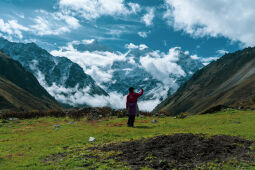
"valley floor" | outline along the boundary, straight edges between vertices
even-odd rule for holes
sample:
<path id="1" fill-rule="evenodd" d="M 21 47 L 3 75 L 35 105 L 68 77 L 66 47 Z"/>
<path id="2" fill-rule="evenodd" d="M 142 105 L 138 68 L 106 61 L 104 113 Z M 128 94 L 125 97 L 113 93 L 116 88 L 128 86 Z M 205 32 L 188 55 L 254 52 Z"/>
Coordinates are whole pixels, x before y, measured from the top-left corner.
<path id="1" fill-rule="evenodd" d="M 255 140 L 255 130 L 254 126 L 255 116 L 255 111 L 248 111 L 226 110 L 215 114 L 211 114 L 191 116 L 184 119 L 175 119 L 171 117 L 153 117 L 137 118 L 135 124 L 136 128 L 130 128 L 126 127 L 127 118 L 113 118 L 109 119 L 105 118 L 101 120 L 89 121 L 85 118 L 79 121 L 75 121 L 69 118 L 45 118 L 18 120 L 0 120 L 0 169 L 80 169 L 88 169 L 92 168 L 111 169 L 112 167 L 120 169 L 124 169 L 135 168 L 127 162 L 119 161 L 115 158 L 117 153 L 113 151 L 104 152 L 99 149 L 104 144 L 113 143 L 119 143 L 124 141 L 137 140 L 143 138 L 147 138 L 163 135 L 172 135 L 178 133 L 206 134 L 207 138 L 214 135 L 224 135 L 237 136 L 251 141 Z M 254 152 L 250 151 L 249 160 L 243 159 L 239 160 L 234 158 L 225 162 L 220 162 L 217 160 L 200 164 L 196 164 L 198 168 L 230 168 L 228 169 L 237 168 L 254 169 L 255 165 L 254 156 Z M 149 162 L 157 158 L 152 155 L 145 159 Z M 253 150 L 255 145 L 250 142 L 249 150 Z M 89 143 L 89 137 L 94 137 L 95 141 Z M 153 118 L 157 120 L 157 123 L 152 123 Z M 151 167 L 145 165 L 144 169 Z"/>

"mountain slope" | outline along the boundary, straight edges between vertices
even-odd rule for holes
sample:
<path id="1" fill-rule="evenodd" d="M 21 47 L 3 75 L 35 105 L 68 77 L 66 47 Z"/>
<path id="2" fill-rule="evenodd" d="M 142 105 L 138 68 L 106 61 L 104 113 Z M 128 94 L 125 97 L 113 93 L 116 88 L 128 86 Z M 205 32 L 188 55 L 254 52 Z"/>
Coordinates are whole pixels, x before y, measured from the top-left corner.
<path id="1" fill-rule="evenodd" d="M 41 86 L 34 76 L 23 68 L 20 63 L 15 61 L 8 56 L 1 52 L 0 53 L 0 110 L 7 110 L 11 109 L 20 110 L 30 110 L 35 109 L 42 110 L 55 109 L 60 108 L 60 106 L 53 97 L 49 95 L 47 91 Z"/>
<path id="2" fill-rule="evenodd" d="M 10 42 L 4 39 L 0 38 L 0 50 L 11 56 L 15 60 L 20 62 L 25 69 L 32 73 L 38 80 L 43 87 L 53 96 L 58 100 L 65 103 L 70 104 L 76 104 L 74 103 L 67 102 L 62 98 L 70 98 L 76 95 L 77 92 L 79 92 L 83 95 L 98 95 L 107 96 L 108 94 L 101 88 L 100 88 L 92 78 L 92 77 L 84 73 L 83 69 L 77 64 L 66 58 L 62 57 L 57 57 L 53 56 L 43 49 L 39 47 L 34 43 L 29 43 L 27 44 Z"/>
<path id="3" fill-rule="evenodd" d="M 170 96 L 155 108 L 154 111 L 165 111 L 170 113 L 174 115 L 180 114 L 182 112 L 188 112 L 192 114 L 203 113 L 214 108 L 221 107 L 221 106 L 232 107 L 255 108 L 255 48 L 248 48 L 241 51 L 238 51 L 234 53 L 224 55 L 223 57 L 213 62 L 197 72 L 193 75 L 191 79 L 184 84 L 177 92 Z"/>

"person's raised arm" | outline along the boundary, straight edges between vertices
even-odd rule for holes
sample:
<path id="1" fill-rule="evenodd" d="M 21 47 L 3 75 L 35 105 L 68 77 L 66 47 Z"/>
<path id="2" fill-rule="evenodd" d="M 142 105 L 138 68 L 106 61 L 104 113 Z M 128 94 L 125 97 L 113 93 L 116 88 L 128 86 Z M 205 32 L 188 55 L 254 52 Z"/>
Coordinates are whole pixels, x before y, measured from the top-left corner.
<path id="1" fill-rule="evenodd" d="M 139 97 L 143 95 L 144 90 L 142 88 L 140 92 L 141 93 L 137 93 L 135 94 L 137 98 L 138 97 Z"/>

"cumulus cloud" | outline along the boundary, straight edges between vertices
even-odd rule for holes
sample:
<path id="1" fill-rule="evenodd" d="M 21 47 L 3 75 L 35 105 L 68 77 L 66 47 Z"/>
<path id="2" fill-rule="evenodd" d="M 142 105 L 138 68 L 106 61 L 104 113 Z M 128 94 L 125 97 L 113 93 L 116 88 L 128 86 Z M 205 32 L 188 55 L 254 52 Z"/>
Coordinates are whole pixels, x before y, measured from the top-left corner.
<path id="1" fill-rule="evenodd" d="M 89 86 L 85 88 L 81 89 L 78 88 L 78 84 L 76 87 L 72 88 L 68 88 L 61 86 L 57 85 L 54 83 L 50 86 L 46 83 L 45 78 L 45 77 L 41 72 L 36 69 L 37 65 L 37 61 L 32 61 L 30 66 L 32 70 L 35 70 L 35 74 L 39 82 L 49 93 L 50 94 L 55 97 L 55 99 L 63 103 L 68 104 L 73 106 L 77 106 L 86 104 L 93 107 L 99 107 L 108 106 L 114 108 L 124 108 L 125 102 L 124 103 L 125 98 L 126 97 L 122 95 L 114 92 L 110 93 L 109 96 L 97 95 L 89 95 L 90 87 Z"/>
<path id="2" fill-rule="evenodd" d="M 127 49 L 131 50 L 132 49 L 136 49 L 143 50 L 149 47 L 144 44 L 136 45 L 132 43 L 129 44 L 127 44 L 125 45 Z"/>
<path id="3" fill-rule="evenodd" d="M 180 48 L 176 47 L 175 48 L 171 48 L 167 54 L 163 53 L 159 53 L 159 51 L 156 51 L 149 53 L 145 56 L 140 58 L 140 61 L 142 66 L 147 72 L 151 73 L 152 76 L 158 80 L 162 81 L 162 82 L 167 85 L 171 85 L 176 81 L 172 79 L 168 76 L 172 74 L 173 74 L 177 76 L 185 76 L 185 73 L 181 67 L 175 62 L 179 60 L 178 59 L 180 52 Z"/>
<path id="4" fill-rule="evenodd" d="M 147 12 L 142 18 L 142 22 L 144 22 L 146 26 L 151 26 L 153 24 L 153 20 L 155 16 L 154 14 L 155 10 L 154 8 L 149 8 L 148 7 Z"/>
<path id="5" fill-rule="evenodd" d="M 66 88 L 62 86 L 57 85 L 54 83 L 50 86 L 48 86 L 45 80 L 45 76 L 39 71 L 36 71 L 36 76 L 39 82 L 49 93 L 50 94 L 55 97 L 55 99 L 63 103 L 68 104 L 74 106 L 78 106 L 86 104 L 93 107 L 102 107 L 107 106 L 112 108 L 119 109 L 125 108 L 126 96 L 122 94 L 115 92 L 111 92 L 110 91 L 109 96 L 97 95 L 89 95 L 88 92 L 90 91 L 90 87 L 87 87 L 83 89 L 79 89 L 78 87 L 70 88 Z M 138 103 L 140 110 L 147 111 L 152 111 L 155 106 L 160 103 L 159 99 L 154 99 L 156 100 L 143 101 L 139 101 Z M 31 65 L 32 69 L 37 70 L 36 67 L 37 63 L 33 60 Z M 158 94 L 160 93 L 155 93 Z"/>
<path id="6" fill-rule="evenodd" d="M 230 40 L 243 42 L 242 43 L 247 46 L 255 46 L 255 24 L 254 20 L 255 16 L 255 1 L 251 0 L 241 0 L 243 1 L 235 0 L 231 1 L 221 0 L 212 1 L 196 0 L 165 0 L 167 10 L 164 16 L 168 21 L 168 23 L 172 26 L 177 30 L 183 30 L 187 33 L 193 36 L 197 37 L 212 36 L 212 37 L 223 36 L 229 38 Z"/>
<path id="7" fill-rule="evenodd" d="M 140 8 L 139 4 L 133 3 L 128 3 L 128 5 L 125 5 L 125 1 L 123 0 L 92 0 L 94 1 L 88 0 L 60 0 L 59 3 L 59 7 L 66 13 L 78 14 L 84 18 L 89 20 L 99 18 L 100 16 L 107 15 L 113 16 L 116 15 L 127 15 L 138 12 Z"/>
<path id="8" fill-rule="evenodd" d="M 138 35 L 143 38 L 147 38 L 148 36 L 148 34 L 152 33 L 149 31 L 147 32 L 138 32 Z"/>
<path id="9" fill-rule="evenodd" d="M 24 26 L 20 24 L 19 24 L 17 20 L 9 20 L 6 22 L 2 19 L 0 19 L 0 32 L 7 33 L 5 34 L 12 35 L 16 36 L 21 39 L 23 38 L 23 36 L 22 32 L 25 31 L 29 31 L 29 28 Z"/>

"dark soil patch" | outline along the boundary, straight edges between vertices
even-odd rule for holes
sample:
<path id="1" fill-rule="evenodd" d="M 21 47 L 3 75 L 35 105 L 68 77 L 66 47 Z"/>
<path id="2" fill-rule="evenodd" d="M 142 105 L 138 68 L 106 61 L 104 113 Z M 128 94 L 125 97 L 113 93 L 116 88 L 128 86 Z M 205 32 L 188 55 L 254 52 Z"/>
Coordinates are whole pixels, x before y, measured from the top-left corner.
<path id="1" fill-rule="evenodd" d="M 48 164 L 55 163 L 61 160 L 67 156 L 67 153 L 65 152 L 63 153 L 59 153 L 53 154 L 49 156 L 48 156 L 43 160 L 43 164 L 44 163 Z"/>
<path id="2" fill-rule="evenodd" d="M 254 143 L 251 141 L 235 137 L 223 135 L 218 135 L 210 137 L 206 137 L 205 135 L 183 134 L 176 134 L 171 136 L 164 135 L 151 138 L 125 142 L 109 144 L 102 147 L 90 148 L 88 149 L 95 150 L 100 150 L 104 152 L 115 151 L 119 151 L 122 153 L 112 156 L 111 158 L 121 162 L 127 162 L 132 169 L 139 169 L 142 167 L 149 167 L 155 169 L 167 169 L 171 168 L 186 169 L 192 169 L 204 163 L 212 162 L 219 163 L 233 159 L 248 161 L 253 158 L 247 153 L 252 151 L 248 148 Z"/>

